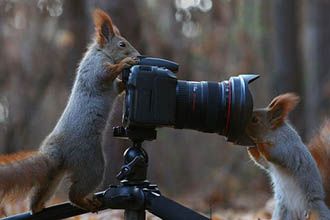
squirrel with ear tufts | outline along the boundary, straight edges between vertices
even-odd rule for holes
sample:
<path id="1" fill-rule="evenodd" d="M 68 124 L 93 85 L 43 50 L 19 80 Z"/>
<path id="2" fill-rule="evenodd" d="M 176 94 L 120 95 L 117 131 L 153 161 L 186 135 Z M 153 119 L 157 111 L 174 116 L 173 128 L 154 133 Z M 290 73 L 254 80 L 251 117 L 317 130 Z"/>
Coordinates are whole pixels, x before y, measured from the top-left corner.
<path id="1" fill-rule="evenodd" d="M 322 178 L 315 160 L 307 147 L 302 141 L 299 135 L 287 121 L 288 114 L 293 110 L 299 101 L 299 97 L 291 93 L 287 93 L 276 97 L 266 108 L 254 110 L 252 117 L 246 129 L 248 136 L 252 139 L 256 146 L 248 149 L 249 155 L 261 168 L 265 169 L 270 176 L 273 184 L 274 197 L 275 201 L 275 209 L 272 216 L 272 220 L 317 220 L 326 220 L 330 219 L 330 212 L 325 202 L 325 194 L 322 183 Z"/>
<path id="2" fill-rule="evenodd" d="M 124 85 L 117 77 L 124 69 L 136 64 L 139 53 L 128 41 L 121 36 L 118 29 L 113 24 L 109 15 L 97 8 L 93 14 L 96 34 L 92 43 L 89 47 L 78 67 L 76 78 L 66 107 L 52 132 L 44 140 L 37 152 L 25 152 L 9 155 L 0 155 L 0 199 L 16 198 L 21 195 L 25 196 L 31 191 L 30 207 L 33 213 L 39 212 L 44 208 L 46 203 L 53 194 L 62 178 L 66 175 L 71 182 L 69 190 L 69 200 L 75 205 L 88 211 L 96 211 L 101 204 L 92 195 L 103 178 L 104 166 L 104 158 L 101 145 L 103 131 L 114 100 L 124 89 Z"/>

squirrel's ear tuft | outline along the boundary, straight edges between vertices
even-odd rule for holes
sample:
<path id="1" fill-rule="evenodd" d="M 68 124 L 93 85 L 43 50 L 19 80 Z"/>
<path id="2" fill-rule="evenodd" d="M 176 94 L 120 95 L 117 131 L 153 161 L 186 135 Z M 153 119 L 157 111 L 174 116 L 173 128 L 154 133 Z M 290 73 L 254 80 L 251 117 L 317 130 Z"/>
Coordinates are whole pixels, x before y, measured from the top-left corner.
<path id="1" fill-rule="evenodd" d="M 95 9 L 93 13 L 93 18 L 95 27 L 96 35 L 96 39 L 98 44 L 102 47 L 103 47 L 105 43 L 111 40 L 111 39 L 115 34 L 115 33 L 112 21 L 110 17 L 107 13 L 100 9 Z"/>
<path id="2" fill-rule="evenodd" d="M 273 128 L 276 128 L 282 125 L 287 118 L 288 114 L 293 110 L 298 103 L 300 99 L 299 96 L 298 96 L 293 93 L 286 93 L 275 97 L 267 107 L 269 116 L 270 122 Z"/>
<path id="3" fill-rule="evenodd" d="M 113 24 L 113 30 L 115 34 L 116 35 L 121 36 L 120 32 L 117 26 Z"/>

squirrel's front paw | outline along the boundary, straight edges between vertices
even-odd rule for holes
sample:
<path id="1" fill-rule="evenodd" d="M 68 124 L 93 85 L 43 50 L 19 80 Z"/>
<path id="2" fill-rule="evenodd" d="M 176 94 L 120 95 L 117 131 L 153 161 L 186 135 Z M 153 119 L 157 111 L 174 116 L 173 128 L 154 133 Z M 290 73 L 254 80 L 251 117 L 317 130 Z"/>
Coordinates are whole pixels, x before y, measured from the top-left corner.
<path id="1" fill-rule="evenodd" d="M 97 199 L 94 195 L 90 195 L 84 198 L 81 198 L 74 201 L 71 201 L 73 204 L 74 205 L 83 209 L 94 213 L 95 212 L 99 211 L 100 207 L 102 206 L 102 202 Z"/>
<path id="2" fill-rule="evenodd" d="M 251 147 L 247 148 L 248 153 L 250 157 L 256 164 L 257 165 L 261 168 L 263 169 L 267 169 L 268 165 L 267 160 L 263 154 L 264 153 L 259 151 L 261 150 L 257 147 Z"/>
<path id="3" fill-rule="evenodd" d="M 123 93 L 121 92 L 125 91 L 126 87 L 126 84 L 121 80 L 117 78 L 114 80 L 114 85 L 118 94 Z"/>
<path id="4" fill-rule="evenodd" d="M 260 153 L 257 147 L 248 147 L 247 150 L 250 156 L 254 161 L 258 161 L 260 157 Z"/>
<path id="5" fill-rule="evenodd" d="M 256 143 L 258 150 L 263 157 L 268 161 L 272 161 L 272 156 L 270 152 L 270 148 L 273 146 L 269 143 L 258 143 L 257 145 Z"/>
<path id="6" fill-rule="evenodd" d="M 106 63 L 107 75 L 108 80 L 113 81 L 114 81 L 117 76 L 125 69 L 128 68 L 133 65 L 138 63 L 139 59 L 135 57 L 126 57 L 118 63 L 116 64 Z"/>
<path id="7" fill-rule="evenodd" d="M 120 63 L 118 64 L 122 66 L 122 70 L 131 66 L 138 63 L 139 61 L 140 60 L 136 57 L 127 57 L 125 58 L 119 62 Z"/>

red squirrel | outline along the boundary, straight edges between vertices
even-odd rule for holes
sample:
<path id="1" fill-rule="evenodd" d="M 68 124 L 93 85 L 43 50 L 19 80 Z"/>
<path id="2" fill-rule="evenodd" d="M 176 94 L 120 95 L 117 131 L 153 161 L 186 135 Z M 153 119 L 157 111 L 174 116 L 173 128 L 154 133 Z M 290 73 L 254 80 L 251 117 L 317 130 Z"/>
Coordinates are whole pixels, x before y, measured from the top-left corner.
<path id="1" fill-rule="evenodd" d="M 330 205 L 330 168 L 329 170 L 330 164 L 330 120 L 326 119 L 321 128 L 318 132 L 312 139 L 308 145 L 307 145 L 317 164 L 321 174 L 323 182 L 323 184 L 326 194 L 326 202 L 329 207 Z"/>
<path id="2" fill-rule="evenodd" d="M 121 36 L 119 30 L 113 23 L 109 15 L 100 9 L 96 9 L 93 14 L 95 29 L 95 36 L 93 40 L 79 65 L 73 87 L 66 107 L 55 127 L 43 141 L 38 151 L 34 152 L 0 156 L 0 200 L 21 195 L 26 196 L 31 191 L 30 208 L 33 213 L 39 212 L 44 208 L 46 203 L 53 194 L 62 178 L 66 175 L 71 182 L 69 190 L 69 199 L 74 205 L 90 211 L 96 211 L 101 204 L 92 195 L 103 178 L 104 166 L 104 158 L 101 146 L 102 136 L 110 110 L 117 95 L 123 91 L 124 85 L 117 77 L 124 69 L 136 63 L 139 53 L 126 39 Z"/>
<path id="3" fill-rule="evenodd" d="M 326 220 L 330 219 L 330 212 L 325 202 L 325 194 L 322 182 L 322 178 L 319 170 L 316 161 L 320 162 L 322 160 L 317 158 L 315 160 L 307 147 L 302 141 L 299 135 L 295 130 L 288 122 L 288 115 L 295 107 L 299 101 L 299 97 L 291 93 L 287 93 L 274 98 L 266 108 L 259 109 L 255 109 L 251 119 L 247 126 L 246 132 L 257 146 L 248 148 L 249 156 L 262 168 L 268 173 L 271 178 L 274 193 L 275 205 L 275 209 L 272 216 L 273 220 L 288 220 L 317 219 Z M 318 148 L 314 147 L 314 151 Z"/>

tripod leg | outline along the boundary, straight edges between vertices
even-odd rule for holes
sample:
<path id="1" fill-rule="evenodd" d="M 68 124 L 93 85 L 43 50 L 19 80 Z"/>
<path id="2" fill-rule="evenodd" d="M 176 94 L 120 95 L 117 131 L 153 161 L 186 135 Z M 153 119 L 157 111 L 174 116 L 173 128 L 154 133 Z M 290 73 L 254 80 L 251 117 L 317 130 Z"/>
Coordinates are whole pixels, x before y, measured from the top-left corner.
<path id="1" fill-rule="evenodd" d="M 148 193 L 147 198 L 147 210 L 153 214 L 163 219 L 164 220 L 179 220 L 177 219 L 184 220 L 210 220 L 210 219 L 190 209 L 163 196 L 152 193 Z"/>
<path id="2" fill-rule="evenodd" d="M 145 220 L 145 211 L 143 210 L 136 211 L 134 210 L 125 210 L 125 218 L 123 219 L 128 220 Z"/>

